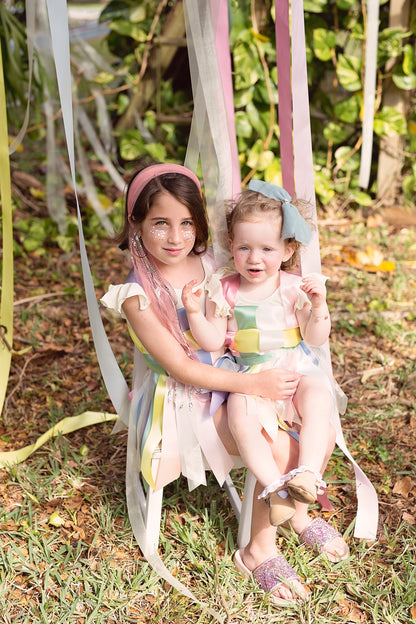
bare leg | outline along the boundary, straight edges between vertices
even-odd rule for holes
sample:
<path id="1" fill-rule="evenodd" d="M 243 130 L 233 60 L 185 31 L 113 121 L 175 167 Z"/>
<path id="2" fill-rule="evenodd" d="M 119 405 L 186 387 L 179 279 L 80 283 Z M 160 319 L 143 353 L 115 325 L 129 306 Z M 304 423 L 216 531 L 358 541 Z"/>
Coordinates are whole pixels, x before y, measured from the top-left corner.
<path id="1" fill-rule="evenodd" d="M 308 513 L 308 505 L 297 501 L 295 501 L 296 510 L 295 514 L 290 521 L 290 525 L 299 536 L 305 528 L 311 523 L 311 519 Z M 333 561 L 341 560 L 347 556 L 349 550 L 346 543 L 342 537 L 336 537 L 325 545 L 324 550 L 331 556 Z M 324 460 L 320 470 L 321 474 L 324 474 L 335 445 L 336 434 L 334 428 L 330 424 L 329 431 L 329 438 Z"/>
<path id="2" fill-rule="evenodd" d="M 280 478 L 281 474 L 278 469 L 268 440 L 265 436 L 262 427 L 257 418 L 251 418 L 247 411 L 247 405 L 246 398 L 242 395 L 234 394 L 230 394 L 227 402 L 228 422 L 229 428 L 234 439 L 237 443 L 239 454 L 243 461 L 245 466 L 252 472 L 264 490 L 267 486 L 277 482 Z"/>
<path id="3" fill-rule="evenodd" d="M 276 546 L 276 528 L 270 525 L 268 508 L 263 501 L 257 498 L 261 491 L 261 485 L 257 483 L 253 500 L 251 531 L 251 538 L 248 544 L 242 551 L 242 558 L 246 566 L 252 571 L 259 565 L 268 559 L 278 554 L 278 550 Z M 289 435 L 282 431 L 279 434 L 279 452 L 278 467 L 281 472 L 286 472 L 295 466 L 297 462 L 297 444 Z M 283 584 L 276 589 L 274 593 L 277 596 L 289 600 L 297 597 L 305 598 L 308 593 L 303 587 L 300 581 L 291 581 L 292 590 L 288 585 Z"/>
<path id="4" fill-rule="evenodd" d="M 241 550 L 241 555 L 243 562 L 249 570 L 253 570 L 265 561 L 278 554 L 276 543 L 276 528 L 270 525 L 268 506 L 262 501 L 257 498 L 262 486 L 257 484 L 253 500 L 251 531 L 251 538 L 246 547 Z M 298 443 L 284 432 L 279 432 L 279 450 L 276 445 L 271 445 L 272 453 L 278 469 L 283 474 L 298 465 Z M 223 405 L 215 414 L 214 418 L 218 433 L 229 454 L 238 456 L 239 450 L 229 428 L 226 410 Z M 274 593 L 275 596 L 289 600 L 297 597 L 287 585 L 281 584 Z M 298 596 L 305 597 L 307 593 L 298 580 L 290 583 Z"/>
<path id="5" fill-rule="evenodd" d="M 293 400 L 296 409 L 301 419 L 301 425 L 299 445 L 299 465 L 307 465 L 320 472 L 326 457 L 330 432 L 330 418 L 333 405 L 333 399 L 328 389 L 322 384 L 312 377 L 302 376 L 299 382 L 298 387 Z"/>

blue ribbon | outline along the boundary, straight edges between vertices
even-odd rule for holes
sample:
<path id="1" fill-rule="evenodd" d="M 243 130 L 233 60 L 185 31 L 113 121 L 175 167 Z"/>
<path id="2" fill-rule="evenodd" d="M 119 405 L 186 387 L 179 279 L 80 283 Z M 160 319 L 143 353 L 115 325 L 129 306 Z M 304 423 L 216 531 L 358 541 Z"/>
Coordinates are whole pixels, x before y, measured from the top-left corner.
<path id="1" fill-rule="evenodd" d="M 309 243 L 311 236 L 311 229 L 305 220 L 300 214 L 298 210 L 291 202 L 291 196 L 286 190 L 273 184 L 254 179 L 249 182 L 248 189 L 260 193 L 266 197 L 280 201 L 282 205 L 283 223 L 281 237 L 282 240 L 293 238 L 300 243 L 305 244 Z"/>

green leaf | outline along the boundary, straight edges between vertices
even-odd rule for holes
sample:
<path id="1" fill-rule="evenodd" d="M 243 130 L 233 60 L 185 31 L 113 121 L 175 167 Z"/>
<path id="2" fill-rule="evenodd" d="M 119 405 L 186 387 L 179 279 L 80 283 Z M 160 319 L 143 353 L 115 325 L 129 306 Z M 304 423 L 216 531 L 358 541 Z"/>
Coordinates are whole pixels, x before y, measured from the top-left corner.
<path id="1" fill-rule="evenodd" d="M 55 527 L 59 527 L 65 524 L 65 519 L 58 514 L 58 512 L 54 512 L 49 516 L 48 521 L 48 523 L 53 526 Z"/>
<path id="2" fill-rule="evenodd" d="M 125 94 L 121 94 L 118 96 L 117 103 L 117 112 L 119 116 L 123 115 L 123 114 L 127 109 L 130 102 L 130 98 Z"/>
<path id="3" fill-rule="evenodd" d="M 100 85 L 107 85 L 111 83 L 114 79 L 114 74 L 107 72 L 99 72 L 94 78 L 94 82 Z"/>
<path id="4" fill-rule="evenodd" d="M 249 103 L 253 101 L 253 89 L 242 89 L 240 90 L 236 90 L 234 94 L 234 102 L 236 109 L 245 108 Z"/>
<path id="5" fill-rule="evenodd" d="M 250 168 L 254 168 L 260 171 L 264 171 L 273 161 L 274 157 L 274 153 L 270 150 L 264 151 L 263 145 L 263 141 L 259 140 L 258 139 L 250 151 L 247 160 L 247 164 Z"/>
<path id="6" fill-rule="evenodd" d="M 265 125 L 262 120 L 257 107 L 253 103 L 249 103 L 246 108 L 248 119 L 251 125 L 256 131 L 258 135 L 263 136 L 267 130 Z"/>
<path id="7" fill-rule="evenodd" d="M 110 27 L 113 31 L 119 34 L 133 38 L 135 41 L 143 43 L 147 40 L 147 34 L 145 30 L 137 25 L 127 20 L 121 19 L 120 20 L 111 22 Z"/>
<path id="8" fill-rule="evenodd" d="M 314 51 L 317 58 L 322 61 L 326 61 L 331 60 L 333 51 L 335 47 L 336 43 L 336 38 L 334 32 L 323 28 L 318 28 L 313 31 L 313 41 Z"/>
<path id="9" fill-rule="evenodd" d="M 134 23 L 136 23 L 143 22 L 146 18 L 146 9 L 144 6 L 140 5 L 137 7 L 133 8 L 130 12 L 130 21 Z"/>
<path id="10" fill-rule="evenodd" d="M 236 90 L 246 89 L 254 85 L 259 80 L 259 71 L 261 68 L 255 46 L 248 45 L 244 43 L 241 43 L 236 45 L 233 53 L 235 77 L 234 82 Z"/>
<path id="11" fill-rule="evenodd" d="M 407 75 L 414 74 L 415 64 L 415 58 L 413 46 L 409 44 L 406 44 L 403 49 L 403 64 L 402 62 L 403 72 Z"/>
<path id="12" fill-rule="evenodd" d="M 144 149 L 144 141 L 141 135 L 137 129 L 133 129 L 124 133 L 120 141 L 120 154 L 123 159 L 129 161 L 134 160 L 143 153 Z"/>
<path id="13" fill-rule="evenodd" d="M 338 58 L 336 72 L 341 85 L 348 91 L 357 91 L 361 89 L 361 77 L 360 73 L 361 67 L 361 61 L 359 58 L 352 56 L 347 56 L 340 54 Z"/>
<path id="14" fill-rule="evenodd" d="M 248 138 L 252 136 L 252 127 L 249 121 L 248 117 L 246 113 L 241 111 L 237 111 L 235 115 L 235 120 L 236 136 L 241 137 Z"/>
<path id="15" fill-rule="evenodd" d="M 130 8 L 129 4 L 121 0 L 114 0 L 108 4 L 107 4 L 101 13 L 99 19 L 100 23 L 110 20 L 114 20 L 122 18 L 127 18 L 129 14 Z"/>
<path id="16" fill-rule="evenodd" d="M 303 5 L 305 13 L 306 12 L 316 13 L 320 13 L 324 12 L 327 8 L 328 3 L 327 0 L 304 0 Z"/>
<path id="17" fill-rule="evenodd" d="M 412 74 L 408 75 L 404 74 L 401 70 L 401 68 L 396 68 L 393 72 L 392 78 L 394 83 L 398 88 L 406 91 L 410 91 L 416 88 L 416 74 Z"/>
<path id="18" fill-rule="evenodd" d="M 149 143 L 144 145 L 145 151 L 154 159 L 158 161 L 163 162 L 167 157 L 166 149 L 164 145 L 160 143 Z"/>
<path id="19" fill-rule="evenodd" d="M 357 4 L 356 0 L 337 0 L 336 3 L 337 7 L 342 10 L 348 11 L 356 6 Z"/>
<path id="20" fill-rule="evenodd" d="M 360 158 L 358 154 L 353 152 L 351 148 L 347 146 L 342 146 L 335 151 L 335 157 L 338 168 L 345 172 L 358 170 L 360 163 Z"/>
<path id="21" fill-rule="evenodd" d="M 373 202 L 373 200 L 371 196 L 363 191 L 358 190 L 350 188 L 349 193 L 350 195 L 357 204 L 361 206 L 372 206 Z"/>
<path id="22" fill-rule="evenodd" d="M 348 123 L 352 123 L 358 120 L 361 108 L 361 99 L 358 95 L 354 95 L 337 103 L 334 107 L 334 112 L 336 116 L 341 121 Z"/>
<path id="23" fill-rule="evenodd" d="M 329 204 L 334 198 L 335 194 L 331 177 L 330 173 L 327 169 L 315 167 L 314 172 L 315 190 L 322 204 Z"/>
<path id="24" fill-rule="evenodd" d="M 387 60 L 400 57 L 402 53 L 403 39 L 405 34 L 402 30 L 394 28 L 386 28 L 379 33 L 378 52 L 378 64 L 384 64 Z"/>
<path id="25" fill-rule="evenodd" d="M 279 159 L 275 157 L 271 163 L 267 166 L 264 172 L 264 177 L 265 181 L 282 187 L 282 181 L 281 164 Z"/>
<path id="26" fill-rule="evenodd" d="M 72 249 L 74 244 L 74 241 L 73 237 L 68 237 L 70 236 L 58 234 L 56 237 L 56 241 L 60 249 L 62 249 L 65 253 L 69 253 Z"/>
<path id="27" fill-rule="evenodd" d="M 323 131 L 324 136 L 328 141 L 332 141 L 333 143 L 338 144 L 343 143 L 347 136 L 347 132 L 344 126 L 338 123 L 331 122 L 326 125 Z"/>
<path id="28" fill-rule="evenodd" d="M 400 135 L 405 135 L 407 130 L 407 124 L 404 115 L 392 107 L 384 106 L 380 112 L 375 114 L 374 121 L 374 132 L 378 135 L 384 135 L 391 136 L 399 134 Z"/>

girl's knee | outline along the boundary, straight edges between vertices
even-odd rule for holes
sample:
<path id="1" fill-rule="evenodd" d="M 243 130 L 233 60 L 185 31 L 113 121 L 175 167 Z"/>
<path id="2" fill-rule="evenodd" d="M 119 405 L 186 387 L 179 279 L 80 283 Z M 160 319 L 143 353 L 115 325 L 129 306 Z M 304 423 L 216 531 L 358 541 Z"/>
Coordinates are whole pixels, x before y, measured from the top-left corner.
<path id="1" fill-rule="evenodd" d="M 312 377 L 302 376 L 299 382 L 298 388 L 294 397 L 295 406 L 300 412 L 304 409 L 319 407 L 321 412 L 324 412 L 328 408 L 330 408 L 333 402 L 333 398 L 331 393 L 327 386 L 320 381 Z"/>

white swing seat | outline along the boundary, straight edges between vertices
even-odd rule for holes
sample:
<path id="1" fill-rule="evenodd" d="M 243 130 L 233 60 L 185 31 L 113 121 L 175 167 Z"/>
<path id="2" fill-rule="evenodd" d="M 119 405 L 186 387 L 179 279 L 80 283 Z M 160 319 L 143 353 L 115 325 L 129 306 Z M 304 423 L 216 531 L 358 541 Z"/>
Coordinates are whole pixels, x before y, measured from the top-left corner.
<path id="1" fill-rule="evenodd" d="M 229 475 L 222 486 L 225 491 L 238 523 L 238 534 L 237 539 L 238 547 L 241 548 L 247 544 L 250 538 L 251 516 L 251 512 L 254 490 L 256 481 L 251 472 L 247 469 L 242 501 Z M 143 488 L 139 494 L 139 498 L 142 515 L 144 519 L 147 543 L 154 549 L 158 550 L 163 501 L 163 487 L 156 491 L 148 486 L 146 494 Z M 153 454 L 152 461 L 152 468 L 157 469 L 161 454 L 161 450 L 157 449 Z M 235 468 L 244 466 L 236 462 Z"/>

